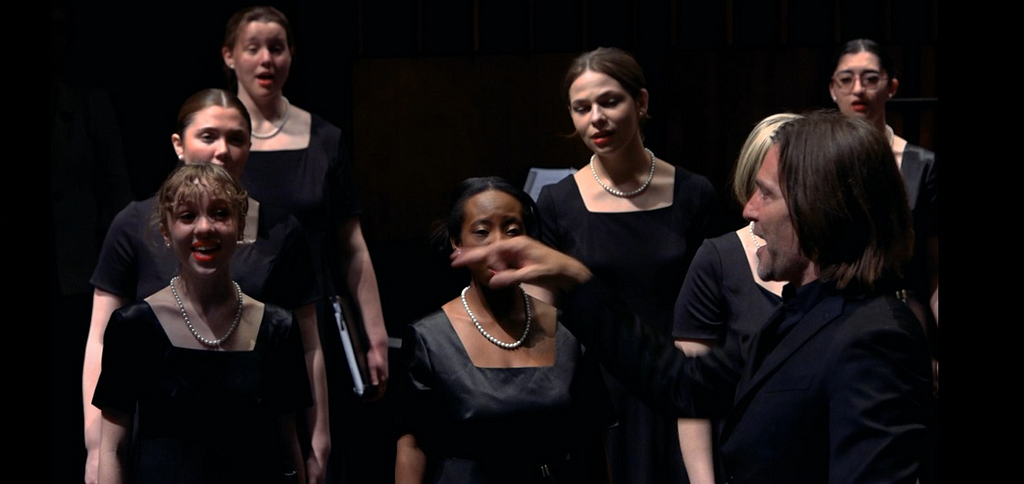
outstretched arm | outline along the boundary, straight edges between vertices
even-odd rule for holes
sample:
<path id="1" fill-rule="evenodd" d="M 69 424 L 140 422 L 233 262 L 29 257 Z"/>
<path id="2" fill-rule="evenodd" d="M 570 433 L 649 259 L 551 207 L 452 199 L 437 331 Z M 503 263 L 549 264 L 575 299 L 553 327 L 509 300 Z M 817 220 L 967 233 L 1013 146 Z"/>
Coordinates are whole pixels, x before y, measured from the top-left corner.
<path id="1" fill-rule="evenodd" d="M 98 480 L 98 470 L 102 429 L 102 418 L 100 409 L 94 407 L 91 403 L 100 374 L 103 348 L 103 336 L 112 313 L 126 302 L 123 298 L 97 288 L 94 291 L 92 311 L 83 367 L 83 406 L 85 427 L 84 433 L 87 456 L 85 472 L 85 484 L 95 484 Z"/>
<path id="2" fill-rule="evenodd" d="M 727 366 L 724 357 L 710 358 L 702 365 L 695 365 L 667 339 L 641 323 L 622 300 L 592 277 L 590 270 L 578 261 L 525 236 L 521 236 L 480 247 L 465 250 L 453 256 L 453 266 L 462 266 L 472 263 L 485 263 L 494 273 L 489 284 L 493 287 L 504 287 L 519 283 L 531 283 L 553 289 L 568 291 L 560 304 L 564 313 L 562 322 L 604 363 L 605 367 L 633 392 L 655 408 L 673 416 L 692 415 L 692 393 L 689 389 L 690 380 L 703 381 L 703 376 L 710 376 L 713 380 L 703 382 L 710 388 L 721 387 L 727 394 L 731 380 L 721 380 L 724 376 L 734 377 L 735 373 Z M 725 385 L 716 385 L 720 380 Z"/>
<path id="3" fill-rule="evenodd" d="M 568 290 L 591 279 L 592 273 L 587 267 L 577 260 L 526 236 L 521 236 L 485 246 L 462 250 L 452 254 L 452 266 L 459 267 L 478 262 L 485 262 L 494 273 L 489 285 L 498 288 L 521 283 L 533 284 L 551 291 Z"/>
<path id="4" fill-rule="evenodd" d="M 388 362 L 388 336 L 384 322 L 377 282 L 370 255 L 357 217 L 351 217 L 338 228 L 338 238 L 346 266 L 343 268 L 347 278 L 347 285 L 351 294 L 355 297 L 369 344 L 367 351 L 367 363 L 371 388 L 367 398 L 373 400 L 383 396 L 389 375 Z"/>

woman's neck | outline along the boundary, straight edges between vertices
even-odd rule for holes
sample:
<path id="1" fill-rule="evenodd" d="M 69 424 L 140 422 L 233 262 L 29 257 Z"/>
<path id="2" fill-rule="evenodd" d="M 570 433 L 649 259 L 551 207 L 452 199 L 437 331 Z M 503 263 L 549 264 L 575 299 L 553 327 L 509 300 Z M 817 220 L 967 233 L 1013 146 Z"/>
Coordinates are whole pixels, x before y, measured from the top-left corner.
<path id="1" fill-rule="evenodd" d="M 617 152 L 599 155 L 595 158 L 607 178 L 617 184 L 623 182 L 634 179 L 638 176 L 646 176 L 650 169 L 651 163 L 651 156 L 645 149 L 641 138 L 638 134 L 630 143 Z"/>
<path id="2" fill-rule="evenodd" d="M 238 88 L 238 96 L 248 111 L 251 118 L 254 130 L 258 127 L 265 123 L 276 123 L 283 117 L 287 104 L 280 91 L 258 98 L 254 98 L 240 86 Z"/>
<path id="3" fill-rule="evenodd" d="M 192 306 L 203 312 L 208 314 L 217 308 L 221 308 L 226 303 L 233 307 L 237 297 L 236 290 L 229 274 L 219 275 L 214 275 L 210 277 L 196 277 L 183 273 L 178 277 L 176 288 L 182 299 L 190 301 Z"/>
<path id="4" fill-rule="evenodd" d="M 492 289 L 484 285 L 471 281 L 467 297 L 471 299 L 476 299 L 479 305 L 499 323 L 521 320 L 525 313 L 521 303 L 522 297 L 517 285 L 500 289 Z"/>
<path id="5" fill-rule="evenodd" d="M 869 121 L 876 129 L 886 137 L 886 139 L 890 139 L 887 133 L 887 125 L 885 113 L 883 112 L 876 118 Z"/>

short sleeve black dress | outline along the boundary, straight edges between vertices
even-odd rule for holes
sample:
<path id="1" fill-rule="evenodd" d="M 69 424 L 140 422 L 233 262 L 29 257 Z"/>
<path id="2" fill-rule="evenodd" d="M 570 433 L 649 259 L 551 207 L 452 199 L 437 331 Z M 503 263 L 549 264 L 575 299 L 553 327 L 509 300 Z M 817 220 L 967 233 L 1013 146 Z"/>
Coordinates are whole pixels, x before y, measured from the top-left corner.
<path id="1" fill-rule="evenodd" d="M 711 345 L 722 347 L 733 361 L 739 361 L 742 345 L 750 341 L 782 302 L 781 298 L 755 282 L 742 244 L 737 233 L 732 232 L 706 240 L 697 252 L 692 262 L 675 306 L 673 338 L 709 341 Z"/>
<path id="2" fill-rule="evenodd" d="M 580 260 L 625 301 L 641 321 L 666 337 L 672 334 L 673 308 L 694 253 L 705 238 L 720 234 L 720 206 L 714 188 L 706 178 L 676 166 L 672 205 L 655 210 L 621 213 L 596 213 L 587 210 L 574 177 L 568 177 L 555 184 L 544 187 L 538 200 L 543 242 Z M 649 484 L 665 482 L 687 482 L 680 454 L 675 419 L 656 414 L 645 404 L 625 391 L 614 378 L 606 378 L 620 424 L 611 431 L 607 440 L 613 484 Z"/>
<path id="3" fill-rule="evenodd" d="M 429 460 L 424 482 L 449 484 L 560 483 L 580 484 L 599 481 L 597 476 L 605 476 L 604 461 L 595 454 L 591 445 L 600 441 L 600 432 L 613 422 L 609 400 L 597 365 L 585 352 L 574 336 L 559 323 L 556 332 L 556 361 L 552 367 L 482 368 L 474 365 L 446 315 L 439 311 L 411 325 L 403 342 L 403 354 L 410 365 L 400 381 L 402 409 L 401 433 L 413 433 Z"/>
<path id="4" fill-rule="evenodd" d="M 395 446 L 380 429 L 389 415 L 381 415 L 387 408 L 380 405 L 367 405 L 354 394 L 352 380 L 330 298 L 335 295 L 348 296 L 347 275 L 340 272 L 343 264 L 338 237 L 338 227 L 361 214 L 352 173 L 352 165 L 341 129 L 312 113 L 309 144 L 306 148 L 269 151 L 252 151 L 241 179 L 246 188 L 253 197 L 289 210 L 300 222 L 307 235 L 315 273 L 312 279 L 320 295 L 316 303 L 319 334 L 327 377 L 331 420 L 332 449 L 327 481 L 376 482 L 387 479 L 393 472 L 388 456 Z"/>
<path id="5" fill-rule="evenodd" d="M 272 203 L 289 211 L 299 220 L 308 237 L 315 275 L 315 285 L 322 296 L 317 303 L 317 314 L 332 403 L 352 396 L 352 385 L 329 297 L 348 292 L 344 282 L 347 276 L 338 272 L 341 267 L 337 227 L 360 212 L 351 170 L 351 165 L 340 129 L 312 113 L 309 146 L 301 149 L 251 152 L 246 168 L 241 178 L 243 184 L 254 198 Z M 332 419 L 332 423 L 342 419 Z"/>
<path id="6" fill-rule="evenodd" d="M 309 407 L 311 400 L 299 332 L 290 312 L 267 304 L 254 348 L 250 351 L 220 352 L 175 347 L 170 342 L 150 306 L 143 301 L 115 310 L 105 333 L 102 370 L 92 402 L 96 407 L 137 415 L 132 457 L 127 471 L 133 482 L 187 484 L 212 483 L 279 483 L 286 468 L 278 417 Z"/>

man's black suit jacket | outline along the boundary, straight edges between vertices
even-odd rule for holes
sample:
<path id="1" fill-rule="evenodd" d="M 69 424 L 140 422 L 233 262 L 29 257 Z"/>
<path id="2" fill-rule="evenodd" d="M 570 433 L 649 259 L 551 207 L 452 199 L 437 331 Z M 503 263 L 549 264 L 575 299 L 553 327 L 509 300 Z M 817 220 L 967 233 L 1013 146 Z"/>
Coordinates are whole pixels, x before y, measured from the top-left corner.
<path id="1" fill-rule="evenodd" d="M 595 280 L 576 288 L 564 302 L 562 320 L 605 364 L 606 368 L 655 407 L 678 416 L 725 417 L 721 445 L 727 483 L 915 483 L 929 437 L 931 370 L 923 330 L 905 304 L 890 295 L 848 296 L 827 285 L 827 294 L 769 351 L 758 366 L 729 361 L 720 350 L 698 358 L 687 358 L 669 340 L 637 323 L 627 307 Z M 761 333 L 745 349 L 745 355 L 757 354 Z"/>

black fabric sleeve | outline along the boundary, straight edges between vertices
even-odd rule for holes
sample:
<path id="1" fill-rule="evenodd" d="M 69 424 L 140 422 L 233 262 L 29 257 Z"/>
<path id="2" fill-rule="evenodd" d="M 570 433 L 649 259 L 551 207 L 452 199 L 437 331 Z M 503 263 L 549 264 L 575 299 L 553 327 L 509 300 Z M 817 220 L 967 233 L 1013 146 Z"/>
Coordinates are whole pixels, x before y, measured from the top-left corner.
<path id="1" fill-rule="evenodd" d="M 147 356 L 153 356 L 153 352 L 147 350 L 147 343 L 153 338 L 144 334 L 152 329 L 152 320 L 144 320 L 143 315 L 152 314 L 147 303 L 137 303 L 117 310 L 112 314 L 104 334 L 104 341 L 101 371 L 93 398 L 92 404 L 101 409 L 111 409 L 134 415 L 139 397 L 144 369 L 147 365 Z"/>
<path id="2" fill-rule="evenodd" d="M 537 201 L 538 214 L 540 229 L 539 240 L 548 246 L 559 249 L 562 244 L 558 231 L 559 225 L 559 219 L 557 211 L 557 205 L 554 199 L 553 192 L 556 186 L 555 184 L 543 187 Z"/>
<path id="3" fill-rule="evenodd" d="M 673 332 L 674 338 L 707 340 L 714 345 L 721 345 L 724 341 L 726 333 L 725 321 L 726 317 L 723 310 L 726 306 L 722 285 L 723 277 L 721 256 L 716 246 L 706 239 L 697 252 L 690 266 L 675 305 Z"/>
<path id="4" fill-rule="evenodd" d="M 931 373 L 923 334 L 914 316 L 898 301 L 892 300 L 869 318 L 873 321 L 900 321 L 898 325 L 887 326 L 870 324 L 846 333 L 856 335 L 843 346 L 825 380 L 827 384 L 830 450 L 829 481 L 839 483 L 914 483 L 918 473 L 921 457 L 928 447 L 928 408 L 932 401 L 929 391 Z"/>
<path id="5" fill-rule="evenodd" d="M 321 296 L 319 286 L 315 283 L 316 279 L 311 251 L 306 233 L 296 219 L 285 211 L 277 209 L 260 214 L 268 217 L 267 222 L 271 229 L 285 232 L 284 239 L 272 269 L 267 278 L 263 296 L 265 301 L 293 310 L 314 302 Z"/>
<path id="6" fill-rule="evenodd" d="M 264 394 L 269 409 L 277 413 L 285 413 L 307 408 L 313 405 L 299 327 L 292 313 L 279 307 L 267 304 L 265 308 L 264 324 L 272 324 L 271 346 L 268 350 L 264 371 L 266 376 Z"/>
<path id="7" fill-rule="evenodd" d="M 397 393 L 401 402 L 397 414 L 395 431 L 397 435 L 411 434 L 415 435 L 418 445 L 425 449 L 432 448 L 435 444 L 433 439 L 437 429 L 435 423 L 439 420 L 441 413 L 434 389 L 436 376 L 433 369 L 425 337 L 413 324 L 406 329 L 401 350 L 402 360 L 406 366 L 399 372 Z"/>
<path id="8" fill-rule="evenodd" d="M 610 291 L 596 277 L 566 294 L 564 322 L 583 343 L 624 386 L 659 412 L 674 416 L 689 417 L 720 417 L 730 408 L 740 374 L 720 348 L 714 348 L 707 354 L 697 358 L 690 358 L 676 348 L 671 341 L 640 322 L 624 302 Z"/>
<path id="9" fill-rule="evenodd" d="M 323 120 L 324 127 L 323 146 L 324 154 L 329 161 L 326 181 L 328 188 L 331 218 L 336 224 L 340 224 L 352 217 L 358 216 L 361 212 L 353 175 L 352 161 L 340 129 Z"/>
<path id="10" fill-rule="evenodd" d="M 114 217 L 101 248 L 97 264 L 90 281 L 93 286 L 128 300 L 132 300 L 136 298 L 139 250 L 138 243 L 144 236 L 138 220 L 138 202 L 132 202 Z"/>

